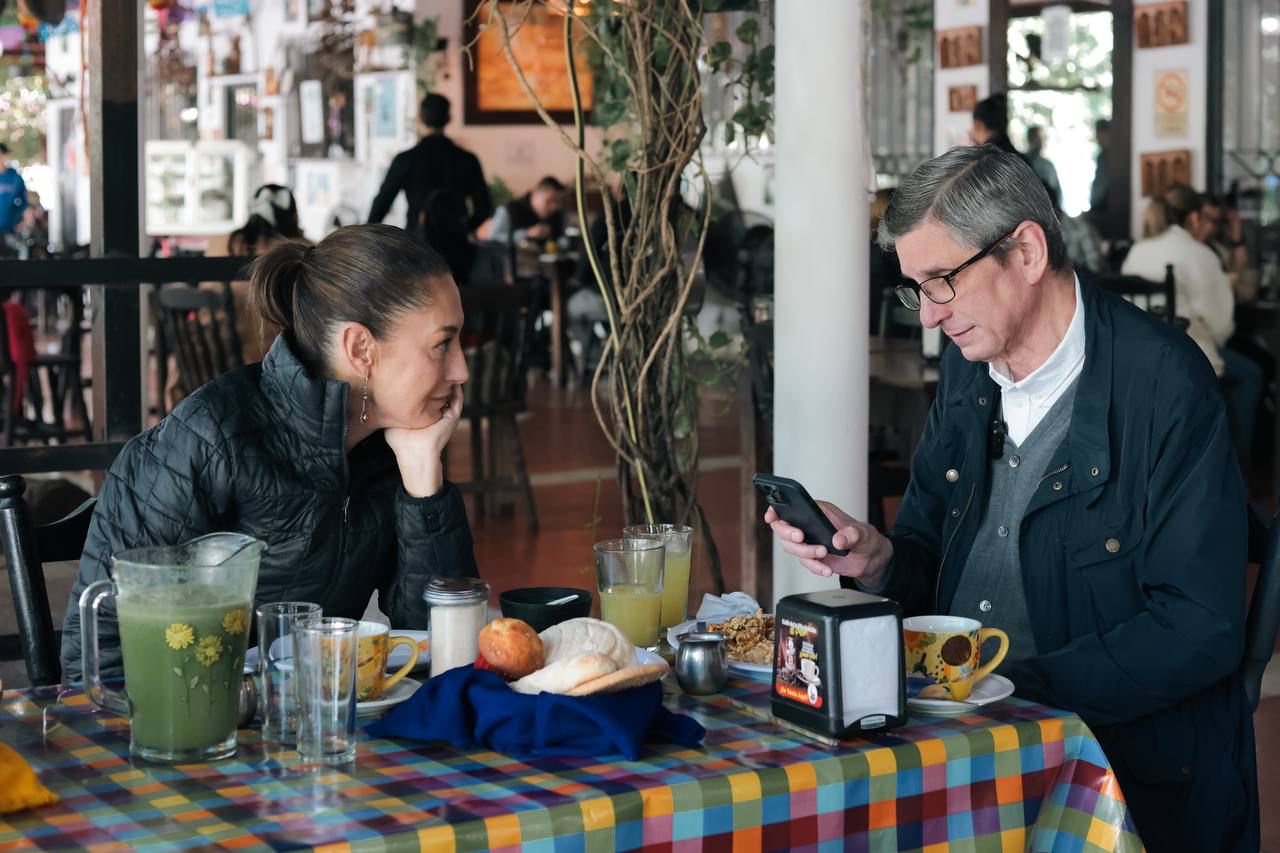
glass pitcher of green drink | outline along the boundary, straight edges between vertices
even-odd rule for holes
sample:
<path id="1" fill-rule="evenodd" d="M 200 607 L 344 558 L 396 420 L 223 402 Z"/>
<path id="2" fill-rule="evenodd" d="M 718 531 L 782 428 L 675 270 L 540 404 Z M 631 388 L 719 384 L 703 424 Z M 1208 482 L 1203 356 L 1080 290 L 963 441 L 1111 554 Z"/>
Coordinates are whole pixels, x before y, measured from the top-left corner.
<path id="1" fill-rule="evenodd" d="M 86 694 L 99 708 L 130 718 L 132 754 L 155 762 L 190 762 L 214 760 L 234 756 L 242 673 L 260 559 L 267 544 L 250 536 L 236 533 L 213 533 L 177 546 L 140 548 L 121 552 L 112 558 L 112 579 L 94 582 L 80 596 L 83 666 Z M 125 683 L 123 692 L 106 687 L 100 676 L 99 605 L 114 597 Z"/>

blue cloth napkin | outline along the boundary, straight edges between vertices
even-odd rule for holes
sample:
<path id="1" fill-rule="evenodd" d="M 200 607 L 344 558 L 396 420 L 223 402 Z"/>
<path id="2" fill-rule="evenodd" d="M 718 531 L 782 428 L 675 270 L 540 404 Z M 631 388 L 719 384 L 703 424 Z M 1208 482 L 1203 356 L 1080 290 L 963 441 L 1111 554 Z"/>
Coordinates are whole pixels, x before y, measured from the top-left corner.
<path id="1" fill-rule="evenodd" d="M 674 713 L 663 707 L 661 685 L 656 682 L 606 695 L 575 697 L 546 693 L 531 695 L 515 693 L 500 675 L 466 666 L 450 670 L 426 682 L 412 697 L 364 728 L 371 736 L 447 742 L 460 749 L 481 747 L 520 757 L 623 755 L 631 761 L 640 757 L 644 740 L 696 747 L 705 736 L 705 729 L 691 717 Z"/>

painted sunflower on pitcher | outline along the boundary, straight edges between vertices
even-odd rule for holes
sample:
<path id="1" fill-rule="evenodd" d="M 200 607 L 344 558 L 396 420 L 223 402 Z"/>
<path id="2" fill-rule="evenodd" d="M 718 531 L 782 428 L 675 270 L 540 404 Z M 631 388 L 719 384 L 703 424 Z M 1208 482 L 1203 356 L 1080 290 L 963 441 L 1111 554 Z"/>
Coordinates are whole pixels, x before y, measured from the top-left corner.
<path id="1" fill-rule="evenodd" d="M 194 642 L 194 631 L 190 625 L 183 623 L 173 623 L 165 630 L 165 637 L 167 645 L 172 649 L 177 650 L 185 649 Z"/>
<path id="2" fill-rule="evenodd" d="M 210 635 L 200 639 L 196 648 L 196 656 L 198 661 L 206 667 L 212 666 L 221 656 L 223 650 L 222 639 L 219 635 Z"/>

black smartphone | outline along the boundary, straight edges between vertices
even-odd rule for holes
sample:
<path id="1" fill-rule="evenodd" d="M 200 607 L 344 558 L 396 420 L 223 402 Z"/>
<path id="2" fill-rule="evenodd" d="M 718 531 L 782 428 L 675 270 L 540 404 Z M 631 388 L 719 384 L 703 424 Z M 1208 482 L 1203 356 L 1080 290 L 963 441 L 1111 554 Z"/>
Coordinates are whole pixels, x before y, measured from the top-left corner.
<path id="1" fill-rule="evenodd" d="M 758 474 L 753 477 L 753 482 L 780 518 L 803 532 L 806 544 L 823 545 L 832 555 L 845 556 L 849 551 L 833 548 L 832 539 L 836 531 L 835 527 L 801 484 L 795 480 L 770 474 Z"/>

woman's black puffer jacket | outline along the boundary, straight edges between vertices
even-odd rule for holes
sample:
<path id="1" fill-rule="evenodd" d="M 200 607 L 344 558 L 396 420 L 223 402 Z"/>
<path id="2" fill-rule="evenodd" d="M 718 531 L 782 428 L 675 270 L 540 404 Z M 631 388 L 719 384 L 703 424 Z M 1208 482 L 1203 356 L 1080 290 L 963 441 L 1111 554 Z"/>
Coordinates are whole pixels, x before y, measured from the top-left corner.
<path id="1" fill-rule="evenodd" d="M 134 547 L 177 544 L 213 531 L 239 531 L 269 543 L 262 558 L 255 604 L 299 599 L 321 604 L 327 616 L 361 617 L 375 591 L 394 628 L 427 628 L 428 610 L 420 595 L 429 578 L 477 576 L 472 538 L 460 492 L 449 482 L 438 494 L 420 500 L 405 493 L 395 458 L 380 431 L 345 453 L 347 382 L 312 379 L 281 336 L 275 341 L 264 362 L 236 369 L 192 393 L 156 426 L 129 441 L 111 467 L 97 503 L 64 623 L 61 655 L 65 681 L 81 679 L 80 593 L 88 584 L 109 576 L 112 554 Z M 113 610 L 106 604 L 99 609 L 103 676 L 122 673 Z"/>

